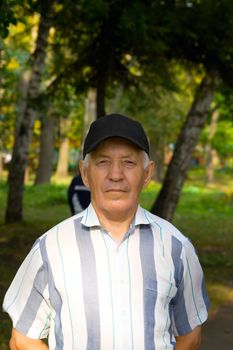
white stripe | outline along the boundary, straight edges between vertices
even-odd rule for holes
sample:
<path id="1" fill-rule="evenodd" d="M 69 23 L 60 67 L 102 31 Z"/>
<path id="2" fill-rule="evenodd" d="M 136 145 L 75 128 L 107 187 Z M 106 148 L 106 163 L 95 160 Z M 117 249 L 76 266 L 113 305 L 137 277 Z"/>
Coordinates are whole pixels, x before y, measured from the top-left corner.
<path id="1" fill-rule="evenodd" d="M 20 316 L 28 299 L 31 292 L 33 285 L 32 287 L 31 281 L 33 281 L 38 271 L 42 264 L 42 262 L 38 243 L 31 251 L 22 264 L 19 269 L 12 283 L 14 284 L 14 288 L 10 288 L 7 292 L 4 301 L 3 307 L 9 314 L 13 319 L 13 326 L 15 327 L 18 319 Z M 16 314 L 18 318 L 15 317 Z"/>
<path id="2" fill-rule="evenodd" d="M 79 253 L 78 251 L 73 222 L 68 220 L 64 231 L 64 226 L 60 226 L 58 234 L 59 243 L 62 248 L 62 255 L 61 257 L 58 249 L 55 235 L 48 236 L 46 244 L 53 274 L 56 286 L 63 300 L 62 315 L 61 315 L 63 324 L 65 327 L 64 342 L 66 347 L 72 349 L 72 340 L 74 335 L 74 343 L 73 345 L 75 349 L 81 347 L 85 348 L 87 342 L 86 321 L 83 300 L 82 273 L 81 273 Z M 70 321 L 69 307 L 72 313 L 72 317 Z M 64 265 L 65 279 L 64 280 L 63 267 L 63 263 Z M 73 305 L 75 305 L 76 310 L 74 313 Z M 75 250 L 75 254 L 70 253 Z"/>
<path id="3" fill-rule="evenodd" d="M 113 344 L 114 336 L 113 332 L 112 311 L 112 286 L 111 282 L 113 277 L 109 273 L 109 269 L 113 267 L 109 266 L 108 257 L 108 251 L 106 248 L 104 240 L 101 233 L 99 229 L 91 231 L 91 237 L 95 253 L 96 261 L 97 278 L 99 297 L 100 318 L 101 336 L 101 349 L 113 349 Z"/>
<path id="4" fill-rule="evenodd" d="M 196 323 L 202 324 L 206 319 L 206 315 L 204 315 L 204 319 L 202 319 L 203 315 L 199 310 L 203 311 L 202 310 L 203 301 L 202 290 L 202 271 L 193 247 L 189 241 L 184 245 L 183 253 L 184 273 L 186 276 L 186 287 L 184 295 L 186 308 L 187 312 L 189 316 L 189 320 L 191 328 L 195 327 Z"/>
<path id="5" fill-rule="evenodd" d="M 134 339 L 134 349 L 144 349 L 144 327 L 141 326 L 144 325 L 143 295 L 143 287 L 142 289 L 143 284 L 142 271 L 139 250 L 139 230 L 140 229 L 136 228 L 136 232 L 130 237 L 129 244 L 129 257 L 131 264 L 130 263 L 131 275 L 131 284 L 132 312 L 133 333 Z"/>

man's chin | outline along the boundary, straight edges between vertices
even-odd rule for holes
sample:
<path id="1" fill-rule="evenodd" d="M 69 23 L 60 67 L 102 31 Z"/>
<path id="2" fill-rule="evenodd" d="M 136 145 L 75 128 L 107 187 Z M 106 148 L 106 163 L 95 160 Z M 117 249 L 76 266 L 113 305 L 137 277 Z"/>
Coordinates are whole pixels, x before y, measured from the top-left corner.
<path id="1" fill-rule="evenodd" d="M 125 201 L 127 197 L 127 193 L 122 191 L 111 191 L 107 192 L 105 197 L 106 199 L 106 201 L 110 201 L 114 202 L 121 201 Z"/>
<path id="2" fill-rule="evenodd" d="M 105 206 L 105 210 L 110 212 L 119 213 L 129 211 L 133 210 L 132 209 L 132 205 L 126 203 L 125 199 L 117 199 L 116 198 L 106 201 Z"/>

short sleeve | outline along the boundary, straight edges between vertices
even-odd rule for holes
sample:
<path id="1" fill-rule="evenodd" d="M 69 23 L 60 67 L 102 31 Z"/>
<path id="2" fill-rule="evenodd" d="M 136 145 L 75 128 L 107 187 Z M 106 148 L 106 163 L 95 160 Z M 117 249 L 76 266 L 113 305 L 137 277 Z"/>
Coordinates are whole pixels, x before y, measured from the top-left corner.
<path id="1" fill-rule="evenodd" d="M 188 333 L 198 326 L 205 322 L 208 316 L 209 301 L 205 286 L 204 275 L 197 255 L 193 246 L 190 241 L 187 240 L 183 247 L 180 259 L 182 275 L 182 278 L 178 286 L 177 293 L 173 300 L 173 326 L 175 335 L 184 335 Z"/>
<path id="2" fill-rule="evenodd" d="M 23 262 L 11 284 L 5 296 L 3 306 L 4 311 L 8 313 L 12 320 L 14 328 L 23 334 L 34 339 L 39 339 L 46 338 L 48 334 L 51 314 L 51 310 L 49 302 L 48 291 L 48 272 L 46 263 L 42 261 L 40 250 L 40 240 L 33 247 L 28 255 Z"/>

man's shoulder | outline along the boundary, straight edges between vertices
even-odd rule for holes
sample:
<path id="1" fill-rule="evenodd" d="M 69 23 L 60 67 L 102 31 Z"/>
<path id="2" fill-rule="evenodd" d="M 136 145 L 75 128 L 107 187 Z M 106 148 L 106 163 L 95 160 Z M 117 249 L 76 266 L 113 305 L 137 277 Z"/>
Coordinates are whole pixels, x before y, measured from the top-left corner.
<path id="1" fill-rule="evenodd" d="M 161 235 L 171 237 L 178 240 L 183 244 L 185 244 L 188 240 L 188 238 L 173 224 L 167 220 L 164 219 L 144 209 L 145 211 L 145 215 L 147 216 L 148 222 L 151 226 L 153 230 L 153 231 L 157 232 L 158 231 Z"/>
<path id="2" fill-rule="evenodd" d="M 67 237 L 68 238 L 70 234 L 72 234 L 75 230 L 75 223 L 79 221 L 80 223 L 85 213 L 85 210 L 81 212 L 70 217 L 65 219 L 57 224 L 47 231 L 41 236 L 39 237 L 39 241 L 43 240 L 44 239 L 52 238 L 53 236 L 57 236 L 66 235 Z"/>

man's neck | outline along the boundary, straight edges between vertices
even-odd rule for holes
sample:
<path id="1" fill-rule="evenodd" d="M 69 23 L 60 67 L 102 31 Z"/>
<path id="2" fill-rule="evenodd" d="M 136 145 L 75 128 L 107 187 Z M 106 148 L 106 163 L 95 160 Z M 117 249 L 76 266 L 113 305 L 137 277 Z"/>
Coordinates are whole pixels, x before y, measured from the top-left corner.
<path id="1" fill-rule="evenodd" d="M 123 238 L 125 234 L 129 229 L 134 217 L 136 213 L 137 208 L 134 210 L 126 214 L 125 212 L 123 213 L 118 213 L 113 215 L 112 213 L 107 213 L 99 211 L 95 208 L 95 210 L 101 225 L 115 240 L 121 241 Z"/>

